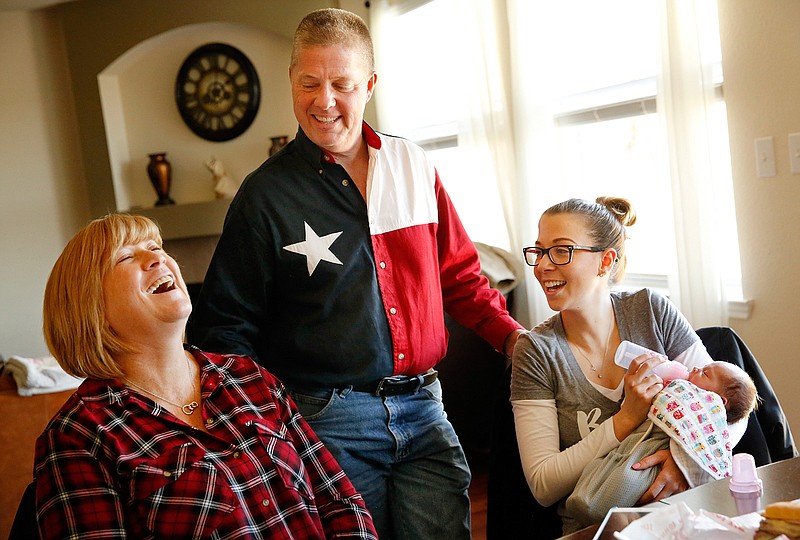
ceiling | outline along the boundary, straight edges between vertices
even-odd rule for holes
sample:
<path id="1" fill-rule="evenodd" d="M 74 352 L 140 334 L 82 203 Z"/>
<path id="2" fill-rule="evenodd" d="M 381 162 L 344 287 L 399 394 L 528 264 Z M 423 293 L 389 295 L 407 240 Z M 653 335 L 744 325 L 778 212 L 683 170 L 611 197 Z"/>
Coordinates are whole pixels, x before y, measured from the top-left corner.
<path id="1" fill-rule="evenodd" d="M 0 11 L 28 10 L 32 10 L 51 6 L 56 4 L 65 2 L 71 0 L 0 0 Z"/>

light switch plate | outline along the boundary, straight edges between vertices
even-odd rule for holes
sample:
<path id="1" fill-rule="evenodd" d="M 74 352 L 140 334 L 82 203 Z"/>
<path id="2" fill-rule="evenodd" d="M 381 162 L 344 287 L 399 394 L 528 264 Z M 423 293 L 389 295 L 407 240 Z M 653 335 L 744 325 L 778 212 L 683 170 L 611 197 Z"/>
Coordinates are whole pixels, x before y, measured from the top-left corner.
<path id="1" fill-rule="evenodd" d="M 774 141 L 772 136 L 755 139 L 756 163 L 757 177 L 776 177 L 776 170 L 774 146 Z"/>
<path id="2" fill-rule="evenodd" d="M 790 166 L 790 170 L 792 174 L 800 174 L 800 133 L 793 133 L 788 135 L 789 156 Z"/>

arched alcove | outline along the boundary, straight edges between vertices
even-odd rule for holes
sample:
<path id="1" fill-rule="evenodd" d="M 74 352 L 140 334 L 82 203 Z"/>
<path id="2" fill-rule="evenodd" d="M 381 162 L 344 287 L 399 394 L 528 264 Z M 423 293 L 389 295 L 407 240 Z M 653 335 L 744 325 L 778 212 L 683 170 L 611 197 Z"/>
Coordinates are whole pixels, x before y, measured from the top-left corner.
<path id="1" fill-rule="evenodd" d="M 172 165 L 172 197 L 179 206 L 214 200 L 212 177 L 204 163 L 212 156 L 222 161 L 228 174 L 238 182 L 267 158 L 272 136 L 281 135 L 293 136 L 296 130 L 287 72 L 292 43 L 288 38 L 260 29 L 240 24 L 214 22 L 182 26 L 154 36 L 130 48 L 107 66 L 97 77 L 102 109 L 117 210 L 140 210 L 154 206 L 156 195 L 145 172 L 149 153 L 165 152 Z M 257 117 L 248 130 L 237 138 L 224 142 L 211 142 L 198 137 L 183 123 L 174 100 L 175 78 L 181 65 L 190 52 L 201 45 L 213 42 L 223 42 L 234 46 L 246 54 L 257 70 L 261 85 L 261 103 Z"/>

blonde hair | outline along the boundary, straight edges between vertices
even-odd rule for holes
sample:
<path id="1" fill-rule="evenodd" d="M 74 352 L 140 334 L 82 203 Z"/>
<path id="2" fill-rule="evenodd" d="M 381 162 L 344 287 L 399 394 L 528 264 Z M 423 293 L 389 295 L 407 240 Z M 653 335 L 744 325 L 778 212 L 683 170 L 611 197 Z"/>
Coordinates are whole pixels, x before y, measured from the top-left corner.
<path id="1" fill-rule="evenodd" d="M 54 265 L 46 285 L 43 306 L 43 332 L 49 350 L 64 370 L 73 376 L 101 379 L 112 379 L 124 375 L 112 357 L 118 353 L 131 351 L 106 323 L 103 298 L 103 281 L 112 266 L 115 255 L 122 246 L 153 240 L 161 247 L 162 241 L 158 226 L 146 217 L 123 214 L 110 214 L 90 222 L 69 241 Z"/>
<path id="2" fill-rule="evenodd" d="M 626 264 L 625 243 L 627 236 L 626 228 L 636 223 L 636 214 L 631 203 L 627 199 L 615 197 L 598 197 L 594 203 L 581 199 L 576 198 L 567 200 L 552 206 L 546 210 L 543 215 L 569 214 L 583 217 L 585 221 L 594 245 L 605 249 L 614 248 L 617 254 L 617 259 L 611 271 L 610 284 L 617 284 L 624 276 Z"/>
<path id="3" fill-rule="evenodd" d="M 370 73 L 374 72 L 374 52 L 372 40 L 368 27 L 361 17 L 349 11 L 333 8 L 326 8 L 314 11 L 305 16 L 295 31 L 291 56 L 290 69 L 296 65 L 300 50 L 308 47 L 321 46 L 341 45 L 357 50 L 361 55 L 367 69 Z"/>

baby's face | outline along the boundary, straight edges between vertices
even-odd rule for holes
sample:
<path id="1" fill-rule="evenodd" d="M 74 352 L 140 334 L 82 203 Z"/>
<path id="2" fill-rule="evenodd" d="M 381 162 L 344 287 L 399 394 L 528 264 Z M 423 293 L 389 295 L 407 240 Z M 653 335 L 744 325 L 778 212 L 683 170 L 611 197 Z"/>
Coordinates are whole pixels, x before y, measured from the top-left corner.
<path id="1" fill-rule="evenodd" d="M 693 368 L 690 373 L 687 379 L 692 383 L 698 387 L 705 390 L 714 392 L 721 396 L 726 384 L 731 377 L 735 377 L 734 366 L 726 362 L 716 361 L 701 368 Z"/>

